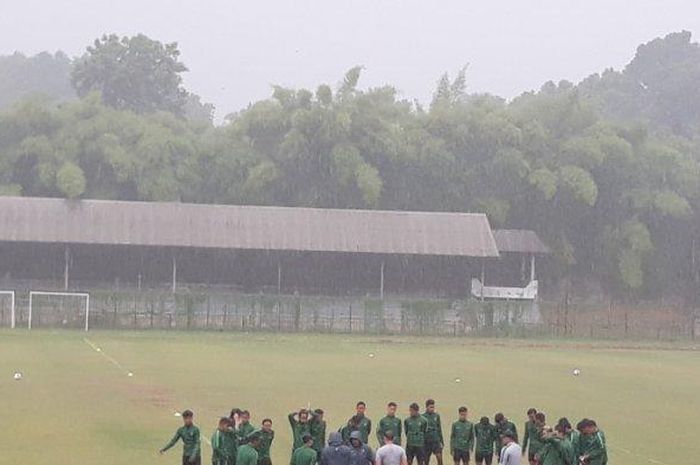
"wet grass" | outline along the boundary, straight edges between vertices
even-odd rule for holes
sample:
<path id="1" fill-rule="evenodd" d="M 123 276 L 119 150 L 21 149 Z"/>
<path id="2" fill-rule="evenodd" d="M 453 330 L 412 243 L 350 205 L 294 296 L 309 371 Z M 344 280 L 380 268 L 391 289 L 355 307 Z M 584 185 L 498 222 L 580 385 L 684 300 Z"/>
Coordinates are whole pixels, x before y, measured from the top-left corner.
<path id="1" fill-rule="evenodd" d="M 217 418 L 235 406 L 250 409 L 255 423 L 271 416 L 277 435 L 273 448 L 273 463 L 286 465 L 291 445 L 286 413 L 309 404 L 326 409 L 329 427 L 337 428 L 351 415 L 356 400 L 366 400 L 370 418 L 377 422 L 388 400 L 398 401 L 403 416 L 409 403 L 435 397 L 447 428 L 461 404 L 470 407 L 472 419 L 502 411 L 521 428 L 527 408 L 533 406 L 546 412 L 551 423 L 562 415 L 576 421 L 584 416 L 595 418 L 606 432 L 610 445 L 611 464 L 634 465 L 652 460 L 671 465 L 683 462 L 694 447 L 694 432 L 700 429 L 700 353 L 688 345 L 584 341 L 367 337 L 222 333 L 133 332 L 91 332 L 86 336 L 99 352 L 85 342 L 85 333 L 56 331 L 25 332 L 0 331 L 0 392 L 6 426 L 0 445 L 8 463 L 69 465 L 79 463 L 122 464 L 179 463 L 179 449 L 164 458 L 155 454 L 181 423 L 174 411 L 193 408 L 204 437 L 210 436 Z M 204 463 L 209 463 L 209 447 L 203 442 Z M 21 382 L 11 379 L 15 370 L 24 373 Z M 575 367 L 582 369 L 581 377 L 570 374 Z"/>

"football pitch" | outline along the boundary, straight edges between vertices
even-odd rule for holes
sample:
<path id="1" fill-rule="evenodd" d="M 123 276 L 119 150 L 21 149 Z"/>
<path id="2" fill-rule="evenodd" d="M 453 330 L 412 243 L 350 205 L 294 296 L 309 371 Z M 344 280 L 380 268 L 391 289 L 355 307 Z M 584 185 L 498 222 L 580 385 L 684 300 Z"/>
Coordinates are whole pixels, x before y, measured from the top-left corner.
<path id="1" fill-rule="evenodd" d="M 234 407 L 249 409 L 256 426 L 265 416 L 273 419 L 276 438 L 271 451 L 274 465 L 288 465 L 291 444 L 287 413 L 308 405 L 325 409 L 329 429 L 337 429 L 352 415 L 356 401 L 365 400 L 374 426 L 384 414 L 384 405 L 391 400 L 398 402 L 401 416 L 406 416 L 408 404 L 435 397 L 447 437 L 458 406 L 467 405 L 472 422 L 500 411 L 517 424 L 521 437 L 526 408 L 535 407 L 547 413 L 549 425 L 565 415 L 574 423 L 585 416 L 596 420 L 608 438 L 611 465 L 638 465 L 642 463 L 673 465 L 685 463 L 697 450 L 695 434 L 700 428 L 700 353 L 690 347 L 586 343 L 469 339 L 224 333 L 12 331 L 0 330 L 0 404 L 5 425 L 0 445 L 5 463 L 68 465 L 73 464 L 174 464 L 180 461 L 181 445 L 162 457 L 156 453 L 182 423 L 174 412 L 191 408 L 204 438 L 209 438 L 219 417 Z M 203 464 L 210 463 L 210 447 L 203 441 Z M 22 372 L 22 380 L 14 381 L 14 372 Z M 572 376 L 573 368 L 581 369 L 581 376 Z M 376 447 L 374 434 L 369 445 Z"/>

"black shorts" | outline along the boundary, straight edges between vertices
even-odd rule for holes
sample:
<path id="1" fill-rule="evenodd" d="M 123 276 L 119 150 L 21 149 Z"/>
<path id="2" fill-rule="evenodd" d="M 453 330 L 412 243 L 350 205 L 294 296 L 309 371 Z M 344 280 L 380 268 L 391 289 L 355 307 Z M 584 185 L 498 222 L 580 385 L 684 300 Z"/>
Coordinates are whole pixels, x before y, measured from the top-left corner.
<path id="1" fill-rule="evenodd" d="M 194 461 L 190 461 L 190 457 L 186 455 L 183 455 L 182 460 L 182 465 L 201 465 L 201 456 L 196 457 Z"/>
<path id="2" fill-rule="evenodd" d="M 469 463 L 470 459 L 470 451 L 468 450 L 461 450 L 455 449 L 452 454 L 455 463 L 463 462 L 464 464 Z"/>
<path id="3" fill-rule="evenodd" d="M 258 465 L 272 465 L 271 458 L 269 457 L 260 457 L 258 461 Z M 233 465 L 235 464 L 230 464 Z"/>
<path id="4" fill-rule="evenodd" d="M 475 460 L 477 465 L 491 465 L 492 463 L 493 457 L 493 453 L 488 453 L 483 455 L 478 452 L 475 452 Z"/>
<path id="5" fill-rule="evenodd" d="M 443 447 L 442 443 L 430 441 L 426 441 L 425 446 L 425 453 L 428 457 L 432 454 L 438 454 L 442 453 Z"/>
<path id="6" fill-rule="evenodd" d="M 407 458 L 408 464 L 411 465 L 414 458 L 417 459 L 418 463 L 421 464 L 425 461 L 425 451 L 423 447 L 417 446 L 407 446 L 405 450 Z"/>

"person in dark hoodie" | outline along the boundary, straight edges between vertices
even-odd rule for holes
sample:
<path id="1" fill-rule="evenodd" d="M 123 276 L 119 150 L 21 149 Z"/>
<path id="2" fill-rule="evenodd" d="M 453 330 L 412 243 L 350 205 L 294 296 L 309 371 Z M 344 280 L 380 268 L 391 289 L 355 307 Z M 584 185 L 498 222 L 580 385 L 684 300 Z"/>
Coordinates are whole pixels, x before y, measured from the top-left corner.
<path id="1" fill-rule="evenodd" d="M 362 435 L 360 431 L 353 431 L 350 435 L 350 443 L 352 452 L 351 457 L 351 465 L 374 465 L 374 452 L 370 447 L 362 442 Z"/>
<path id="2" fill-rule="evenodd" d="M 351 448 L 343 443 L 342 435 L 338 432 L 332 432 L 329 436 L 328 445 L 322 450 L 320 465 L 350 465 L 352 452 Z"/>

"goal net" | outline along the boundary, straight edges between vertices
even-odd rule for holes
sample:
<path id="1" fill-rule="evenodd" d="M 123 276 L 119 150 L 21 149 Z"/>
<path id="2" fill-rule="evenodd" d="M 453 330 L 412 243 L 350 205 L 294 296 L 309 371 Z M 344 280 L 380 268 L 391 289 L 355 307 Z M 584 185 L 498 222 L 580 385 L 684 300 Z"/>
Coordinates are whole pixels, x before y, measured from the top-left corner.
<path id="1" fill-rule="evenodd" d="M 15 291 L 6 291 L 0 290 L 0 327 L 5 327 L 14 328 L 16 324 L 15 301 Z"/>
<path id="2" fill-rule="evenodd" d="M 31 291 L 29 295 L 28 316 L 28 329 L 39 328 L 60 328 L 89 330 L 89 317 L 90 309 L 89 294 L 85 293 Z"/>

